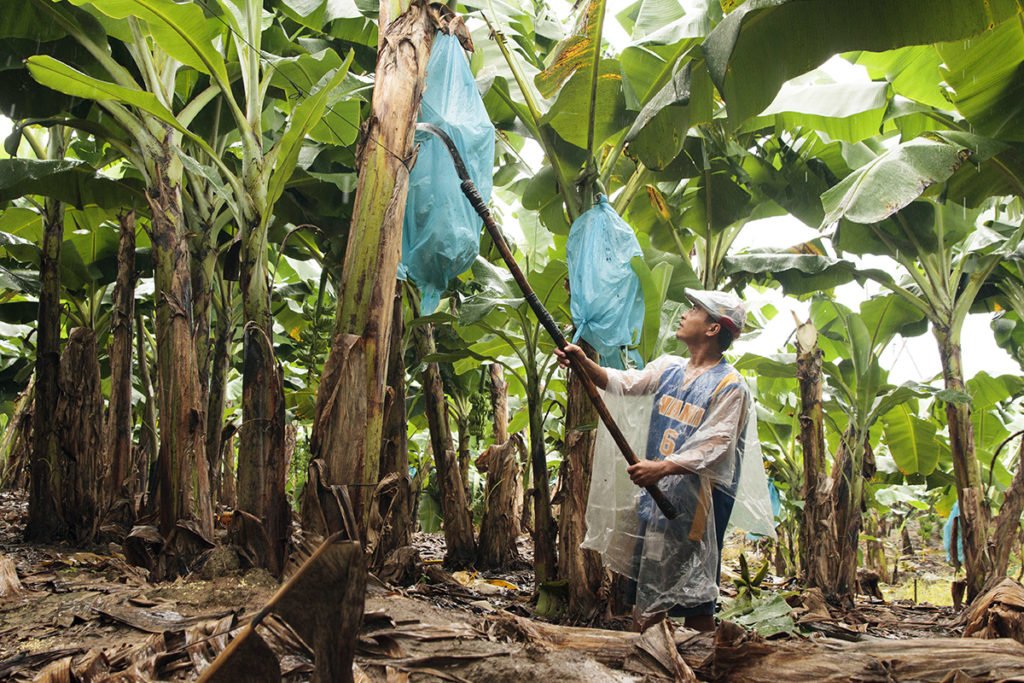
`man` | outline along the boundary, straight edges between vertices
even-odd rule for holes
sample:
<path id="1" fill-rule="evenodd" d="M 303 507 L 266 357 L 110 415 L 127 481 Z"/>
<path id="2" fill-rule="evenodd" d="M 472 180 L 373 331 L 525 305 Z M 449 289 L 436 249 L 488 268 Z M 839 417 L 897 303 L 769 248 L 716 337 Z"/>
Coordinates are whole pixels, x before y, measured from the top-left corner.
<path id="1" fill-rule="evenodd" d="M 724 361 L 723 354 L 742 331 L 746 315 L 742 301 L 732 293 L 685 290 L 693 306 L 683 314 L 675 334 L 689 349 L 689 359 L 662 355 L 642 370 L 618 371 L 602 367 L 587 358 L 580 348 L 571 344 L 556 353 L 563 368 L 568 366 L 570 356 L 582 363 L 597 385 L 613 396 L 654 396 L 643 401 L 650 407 L 644 460 L 624 469 L 635 486 L 659 486 L 680 513 L 675 520 L 667 520 L 642 488 L 625 527 L 622 522 L 595 522 L 602 508 L 610 506 L 607 480 L 595 475 L 588 507 L 588 526 L 618 526 L 610 534 L 591 528 L 583 545 L 602 552 L 608 566 L 635 579 L 637 615 L 684 617 L 687 626 L 701 630 L 713 630 L 724 533 L 733 508 L 749 421 L 754 416 L 749 390 L 738 372 Z M 591 537 L 604 535 L 605 541 L 594 541 Z M 606 540 L 617 533 L 619 540 Z"/>

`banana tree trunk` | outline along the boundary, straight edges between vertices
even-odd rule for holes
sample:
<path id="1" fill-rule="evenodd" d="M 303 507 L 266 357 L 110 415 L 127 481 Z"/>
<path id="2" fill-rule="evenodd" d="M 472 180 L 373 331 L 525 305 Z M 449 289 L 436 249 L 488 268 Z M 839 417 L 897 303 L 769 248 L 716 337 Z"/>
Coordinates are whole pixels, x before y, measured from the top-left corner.
<path id="1" fill-rule="evenodd" d="M 471 514 L 459 470 L 448 421 L 448 412 L 439 370 L 437 363 L 426 363 L 421 376 L 429 433 L 436 467 L 446 546 L 445 567 L 459 568 L 472 565 L 475 557 L 475 547 Z M 418 326 L 416 333 L 421 359 L 436 352 L 432 324 Z"/>
<path id="2" fill-rule="evenodd" d="M 226 507 L 233 508 L 237 507 L 236 486 L 237 482 L 236 465 L 236 454 L 237 430 L 233 424 L 225 427 L 222 433 L 221 444 L 222 475 L 220 481 L 219 499 Z"/>
<path id="3" fill-rule="evenodd" d="M 120 238 L 117 259 L 118 266 L 111 323 L 111 340 L 109 353 L 111 377 L 109 407 L 106 429 L 106 445 L 110 467 L 104 493 L 110 503 L 121 495 L 131 502 L 136 491 L 137 481 L 129 475 L 132 463 L 132 345 L 134 310 L 135 276 L 135 212 L 119 215 Z"/>
<path id="4" fill-rule="evenodd" d="M 382 542 L 381 555 L 411 543 L 413 528 L 413 514 L 407 437 L 406 392 L 404 355 L 403 304 L 402 291 L 399 287 L 395 293 L 388 365 L 388 386 L 384 410 L 384 438 L 381 455 L 381 478 L 393 473 L 399 478 L 400 483 L 390 504 L 391 514 L 386 535 Z"/>
<path id="5" fill-rule="evenodd" d="M 55 471 L 61 487 L 55 491 L 60 497 L 56 506 L 67 539 L 79 542 L 94 540 L 100 521 L 100 498 L 102 487 L 102 473 L 108 463 L 104 463 L 103 404 L 96 339 L 93 330 L 79 327 L 72 330 L 61 358 L 58 381 L 59 397 L 53 418 L 58 432 L 59 463 Z"/>
<path id="6" fill-rule="evenodd" d="M 209 405 L 212 347 L 211 328 L 213 301 L 214 275 L 217 261 L 217 252 L 213 227 L 208 222 L 196 217 L 198 236 L 190 241 L 194 328 L 194 339 L 200 400 L 209 419 L 210 414 Z M 206 451 L 208 459 L 212 456 L 208 443 Z"/>
<path id="7" fill-rule="evenodd" d="M 330 484 L 357 484 L 349 491 L 358 517 L 363 526 L 369 511 L 369 495 L 364 495 L 365 489 L 378 481 L 387 363 L 386 349 L 391 329 L 391 309 L 401 248 L 401 229 L 407 196 L 409 169 L 414 150 L 414 133 L 420 100 L 425 86 L 425 72 L 434 32 L 426 5 L 417 1 L 395 17 L 393 3 L 380 4 L 378 57 L 371 109 L 357 158 L 358 180 L 344 263 L 332 345 L 317 399 L 317 412 L 311 443 L 312 455 L 325 461 Z M 361 386 L 339 386 L 341 378 L 361 378 Z M 342 363 L 362 363 L 362 368 L 345 368 Z M 348 336 L 356 336 L 360 342 L 354 345 Z"/>
<path id="8" fill-rule="evenodd" d="M 155 161 L 150 173 L 153 183 L 146 191 L 152 214 L 151 224 L 156 295 L 156 325 L 160 434 L 158 459 L 159 497 L 159 524 L 162 535 L 168 536 L 178 520 L 198 517 L 201 531 L 211 539 L 213 531 L 211 502 L 209 496 L 204 434 L 205 416 L 201 406 L 192 330 L 192 303 L 190 258 L 181 206 L 181 167 L 169 139 L 164 139 L 162 153 L 154 156 Z"/>
<path id="9" fill-rule="evenodd" d="M 58 448 L 56 428 L 54 421 L 58 395 L 58 377 L 60 357 L 60 263 L 64 226 L 64 203 L 48 197 L 44 202 L 42 219 L 43 233 L 41 248 L 40 273 L 41 292 L 39 296 L 38 323 L 36 336 L 35 395 L 33 414 L 33 440 L 30 471 L 29 517 L 26 527 L 26 537 L 31 540 L 51 540 L 59 533 L 59 521 L 56 511 L 56 494 L 60 483 L 52 480 L 58 469 Z M 65 150 L 63 128 L 54 126 L 49 135 L 48 156 L 55 159 L 63 158 Z"/>
<path id="10" fill-rule="evenodd" d="M 869 458 L 868 453 L 867 435 L 849 426 L 842 436 L 836 455 L 832 475 L 832 489 L 834 497 L 834 514 L 837 536 L 838 563 L 832 579 L 835 594 L 850 604 L 856 589 L 857 554 L 862 520 L 861 509 L 864 495 L 865 463 Z"/>
<path id="11" fill-rule="evenodd" d="M 477 460 L 477 469 L 486 473 L 485 506 L 479 536 L 477 563 L 480 568 L 510 568 L 521 560 L 516 545 L 519 528 L 518 502 L 521 498 L 517 444 L 508 434 L 508 386 L 502 376 L 501 367 L 497 364 L 490 364 L 490 387 L 494 418 L 494 443 Z"/>
<path id="12" fill-rule="evenodd" d="M 210 468 L 211 492 L 217 502 L 222 502 L 218 496 L 223 489 L 223 456 L 222 450 L 223 421 L 226 393 L 227 375 L 230 364 L 229 350 L 232 342 L 231 312 L 233 306 L 232 287 L 230 282 L 219 278 L 220 302 L 215 325 L 209 385 L 208 408 L 206 431 L 206 450 Z"/>
<path id="13" fill-rule="evenodd" d="M 523 483 L 521 475 L 526 456 L 525 443 L 520 435 L 509 435 L 508 383 L 504 381 L 502 367 L 497 364 L 491 364 L 490 373 L 491 383 L 490 387 L 493 411 L 495 418 L 495 435 L 503 437 L 505 442 L 511 441 L 515 447 L 511 454 L 511 462 L 507 465 L 508 471 L 507 482 L 503 482 L 510 490 L 509 512 L 512 537 L 515 538 L 523 532 L 522 521 L 524 500 Z"/>
<path id="14" fill-rule="evenodd" d="M 529 531 L 532 535 L 534 527 L 533 518 L 533 507 L 532 500 L 533 496 L 532 477 L 532 467 L 530 459 L 530 450 L 524 446 L 520 452 L 520 462 L 522 498 L 520 508 L 521 515 L 520 520 L 520 529 L 524 532 Z"/>
<path id="15" fill-rule="evenodd" d="M 1006 575 L 1011 552 L 1020 529 L 1020 516 L 1024 506 L 1024 439 L 1018 451 L 1017 470 L 1011 483 L 1004 493 L 1004 500 L 995 521 L 993 532 L 988 540 L 987 549 L 989 560 L 993 569 L 992 576 L 1001 577 Z"/>
<path id="16" fill-rule="evenodd" d="M 800 389 L 801 405 L 799 417 L 800 431 L 799 440 L 802 448 L 804 480 L 802 495 L 804 505 L 800 525 L 800 566 L 808 587 L 818 587 L 828 595 L 835 591 L 834 578 L 837 574 L 839 555 L 837 545 L 836 522 L 832 515 L 831 482 L 827 474 L 822 404 L 822 355 L 817 343 L 817 329 L 808 321 L 798 327 L 796 336 L 797 362 L 797 377 Z"/>
<path id="17" fill-rule="evenodd" d="M 283 570 L 290 515 L 285 490 L 287 474 L 287 460 L 285 450 L 285 413 L 282 371 L 275 358 L 273 347 L 273 323 L 270 305 L 269 273 L 267 267 L 267 234 L 258 215 L 249 219 L 244 242 L 241 275 L 242 306 L 245 323 L 243 329 L 243 365 L 242 422 L 239 432 L 239 446 L 237 496 L 239 508 L 261 520 L 271 546 L 267 569 L 277 576 Z"/>
<path id="18" fill-rule="evenodd" d="M 508 387 L 508 383 L 504 379 L 501 365 L 492 362 L 489 367 L 489 386 L 493 417 L 493 434 L 495 443 L 503 443 L 509 440 Z"/>
<path id="19" fill-rule="evenodd" d="M 565 429 L 566 452 L 562 468 L 562 499 L 560 511 L 558 546 L 559 576 L 568 580 L 569 595 L 568 618 L 574 621 L 590 621 L 596 615 L 598 607 L 598 593 L 603 577 L 603 570 L 599 553 L 579 547 L 587 533 L 585 517 L 590 485 L 596 430 L 592 428 L 598 422 L 598 415 L 576 372 L 569 372 Z"/>
<path id="20" fill-rule="evenodd" d="M 469 414 L 457 414 L 456 421 L 458 432 L 457 450 L 458 456 L 457 456 L 460 473 L 460 477 L 466 494 L 467 501 L 472 501 L 472 496 L 469 481 L 470 450 L 469 447 Z"/>
<path id="21" fill-rule="evenodd" d="M 557 567 L 555 543 L 555 527 L 553 521 L 544 441 L 543 420 L 543 403 L 538 378 L 533 378 L 527 385 L 530 437 L 530 454 L 534 486 L 533 494 L 534 508 L 534 565 L 537 585 L 556 579 Z"/>
<path id="22" fill-rule="evenodd" d="M 867 514 L 865 524 L 865 532 L 868 537 L 865 543 L 865 565 L 870 569 L 878 574 L 883 581 L 888 574 L 884 546 L 880 539 L 883 535 L 883 525 L 876 511 L 873 510 Z"/>
<path id="23" fill-rule="evenodd" d="M 133 476 L 139 477 L 134 490 L 148 493 L 148 505 L 144 506 L 149 510 L 153 510 L 153 502 L 155 498 L 155 492 L 150 474 L 158 452 L 158 436 L 156 410 L 149 361 L 146 353 L 144 320 L 141 311 L 137 308 L 135 312 L 136 350 L 138 372 L 143 399 L 142 404 L 142 427 L 140 435 L 140 445 L 137 456 L 138 460 L 134 463 Z"/>
<path id="24" fill-rule="evenodd" d="M 970 417 L 970 407 L 968 403 L 946 402 L 946 410 L 950 447 L 960 508 L 959 528 L 963 541 L 967 587 L 967 601 L 974 600 L 993 571 L 985 552 L 989 521 L 989 513 L 981 485 L 980 467 L 975 454 L 973 426 Z M 966 392 L 962 363 L 961 349 L 948 330 L 933 325 L 933 330 L 938 343 L 945 389 Z"/>

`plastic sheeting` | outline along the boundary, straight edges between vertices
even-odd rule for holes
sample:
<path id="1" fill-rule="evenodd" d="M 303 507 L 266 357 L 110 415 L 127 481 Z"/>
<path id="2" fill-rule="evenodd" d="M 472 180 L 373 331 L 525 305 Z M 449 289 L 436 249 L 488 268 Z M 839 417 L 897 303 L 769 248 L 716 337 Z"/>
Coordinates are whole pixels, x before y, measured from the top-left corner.
<path id="1" fill-rule="evenodd" d="M 952 535 L 953 531 L 952 529 L 954 522 L 960 517 L 959 504 L 957 500 L 953 505 L 949 516 L 943 528 L 943 546 L 946 551 L 946 556 L 947 562 L 953 563 Z M 965 558 L 962 533 L 957 533 L 957 559 L 960 564 L 965 563 Z"/>
<path id="2" fill-rule="evenodd" d="M 756 426 L 756 413 L 744 380 L 724 361 L 686 384 L 682 380 L 687 360 L 663 355 L 641 371 L 609 372 L 609 386 L 603 397 L 619 426 L 640 457 L 672 460 L 694 473 L 664 477 L 658 485 L 681 514 L 670 521 L 653 505 L 647 492 L 630 482 L 625 461 L 607 430 L 599 426 L 587 513 L 588 534 L 582 546 L 601 553 L 606 566 L 637 581 L 637 606 L 642 614 L 678 607 L 693 607 L 718 598 L 718 554 L 715 523 L 711 502 L 714 495 L 734 497 L 730 526 L 774 538 L 774 521 Z"/>
<path id="3" fill-rule="evenodd" d="M 415 140 L 419 145 L 416 163 L 410 174 L 408 195 L 403 226 L 402 259 L 398 272 L 399 279 L 412 279 L 421 290 L 421 309 L 425 315 L 434 311 L 449 280 L 468 269 L 479 252 L 481 220 L 461 191 L 461 184 L 449 153 L 443 143 L 431 134 L 417 131 Z M 494 128 L 489 119 L 464 53 L 456 37 L 439 33 L 434 41 L 427 67 L 426 86 L 422 100 L 419 120 L 439 126 L 453 139 L 482 198 L 487 202 L 491 196 L 494 153 Z"/>
<path id="4" fill-rule="evenodd" d="M 603 365 L 622 369 L 620 347 L 637 344 L 644 320 L 644 298 L 639 278 L 629 262 L 633 257 L 643 255 L 633 229 L 618 216 L 602 194 L 596 204 L 573 222 L 566 245 L 571 297 L 571 314 L 576 330 L 573 342 L 582 338 L 598 351 Z M 634 360 L 640 361 L 639 355 L 634 352 Z"/>

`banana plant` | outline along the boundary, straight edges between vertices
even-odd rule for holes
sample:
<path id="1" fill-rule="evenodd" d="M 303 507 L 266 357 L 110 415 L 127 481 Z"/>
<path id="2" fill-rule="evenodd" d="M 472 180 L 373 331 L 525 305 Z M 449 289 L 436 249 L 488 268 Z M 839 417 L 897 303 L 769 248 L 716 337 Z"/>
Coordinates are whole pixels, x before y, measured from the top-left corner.
<path id="1" fill-rule="evenodd" d="M 9 140 L 9 149 L 26 154 L 25 158 L 0 159 L 0 200 L 14 203 L 4 214 L 14 233 L 4 233 L 5 256 L 38 269 L 41 288 L 26 288 L 16 293 L 17 280 L 6 284 L 7 292 L 26 303 L 38 298 L 39 318 L 35 333 L 36 368 L 34 426 L 32 501 L 28 534 L 40 540 L 84 540 L 95 534 L 96 517 L 104 515 L 112 498 L 95 489 L 96 482 L 82 479 L 86 467 L 93 466 L 88 453 L 81 453 L 77 461 L 64 455 L 57 441 L 54 421 L 57 393 L 53 363 L 59 358 L 62 328 L 83 327 L 93 332 L 100 348 L 106 347 L 113 311 L 106 293 L 117 276 L 118 249 L 111 224 L 116 220 L 118 209 L 122 211 L 143 199 L 136 183 L 106 178 L 84 160 L 73 158 L 84 149 L 68 128 L 51 124 L 48 130 L 22 123 Z M 130 411 L 130 365 L 123 363 L 124 353 L 111 366 L 111 415 L 127 416 Z M 119 447 L 106 454 L 112 471 L 123 475 L 127 449 L 124 441 L 119 441 Z M 107 484 L 116 479 L 110 490 L 119 491 L 124 478 L 113 474 Z M 93 504 L 75 509 L 66 501 L 87 500 Z M 123 419 L 118 421 L 119 435 L 129 431 Z M 38 235 L 39 248 L 23 238 Z M 127 338 L 120 335 L 121 350 L 128 346 Z M 133 232 L 130 247 L 126 246 L 126 255 L 134 250 Z M 48 137 L 45 151 L 38 138 Z"/>
<path id="2" fill-rule="evenodd" d="M 441 313 L 416 320 L 410 326 L 436 320 L 454 323 L 453 328 L 466 344 L 465 348 L 434 356 L 433 360 L 451 362 L 456 374 L 462 374 L 484 362 L 498 362 L 511 379 L 510 390 L 522 390 L 526 395 L 532 474 L 536 490 L 548 490 L 548 467 L 545 440 L 545 396 L 557 367 L 553 353 L 553 343 L 534 316 L 523 298 L 516 295 L 510 276 L 480 256 L 473 267 L 473 278 L 469 284 L 476 290 L 461 303 L 458 318 Z M 565 262 L 552 258 L 542 269 L 528 274 L 531 283 L 545 307 L 558 319 L 569 320 L 567 293 L 562 285 L 567 272 Z M 555 577 L 554 536 L 550 522 L 537 517 L 536 529 L 543 529 L 544 539 L 550 545 L 548 554 L 540 553 L 535 557 L 535 566 L 540 583 Z M 543 506 L 538 506 L 537 515 L 545 514 Z"/>
<path id="3" fill-rule="evenodd" d="M 100 68 L 101 77 L 93 76 L 45 54 L 28 58 L 28 69 L 38 83 L 69 95 L 95 101 L 122 133 L 110 142 L 142 175 L 152 213 L 151 225 L 156 286 L 158 292 L 157 313 L 161 430 L 160 465 L 160 527 L 168 534 L 177 520 L 197 513 L 203 532 L 212 533 L 212 517 L 206 485 L 204 442 L 192 416 L 202 411 L 198 401 L 197 372 L 191 334 L 191 301 L 189 263 L 181 203 L 182 163 L 176 151 L 192 117 L 218 93 L 213 87 L 200 92 L 177 116 L 171 111 L 175 96 L 175 77 L 185 64 L 197 64 L 187 53 L 189 41 L 213 35 L 199 7 L 163 4 L 154 11 L 139 9 L 139 16 L 131 15 L 131 3 L 105 3 L 106 15 L 93 6 L 83 10 L 69 4 L 39 0 L 33 6 L 83 46 Z M 165 27 L 173 23 L 176 28 L 164 38 L 172 47 L 166 51 L 159 42 L 142 40 L 144 28 L 150 21 Z M 130 70 L 116 60 L 109 39 L 123 41 L 142 82 L 137 81 Z M 192 469 L 198 471 L 196 496 L 192 494 Z M 213 74 L 227 83 L 226 70 Z M 193 134 L 196 144 L 203 147 L 207 143 Z"/>
<path id="4" fill-rule="evenodd" d="M 916 383 L 907 383 L 897 387 L 887 383 L 887 373 L 879 364 L 879 354 L 894 337 L 896 327 L 888 317 L 892 309 L 892 297 L 887 297 L 873 310 L 866 303 L 858 314 L 833 301 L 818 298 L 811 304 L 811 320 L 819 332 L 819 344 L 826 355 L 822 367 L 826 380 L 825 416 L 833 434 L 839 436 L 832 472 L 833 489 L 831 499 L 835 511 L 838 557 L 832 568 L 834 581 L 830 587 L 837 595 L 849 598 L 855 590 L 857 555 L 865 481 L 873 476 L 875 468 L 871 440 L 871 429 L 881 418 L 898 406 L 916 397 L 927 395 L 931 389 Z"/>
<path id="5" fill-rule="evenodd" d="M 915 307 L 929 321 L 938 346 L 945 386 L 950 391 L 946 411 L 958 493 L 962 508 L 967 572 L 970 595 L 981 588 L 989 572 L 983 557 L 988 514 L 981 487 L 969 402 L 957 399 L 965 390 L 960 341 L 963 324 L 981 289 L 1001 262 L 1017 250 L 1023 230 L 994 223 L 989 226 L 977 225 L 978 210 L 919 196 L 932 187 L 940 189 L 965 161 L 981 164 L 991 161 L 998 148 L 988 140 L 954 132 L 937 132 L 917 137 L 887 150 L 853 172 L 821 197 L 826 213 L 821 227 L 839 224 L 832 241 L 841 252 L 886 254 L 900 265 L 907 281 L 898 281 L 888 274 L 874 272 L 867 275 Z"/>
<path id="6" fill-rule="evenodd" d="M 243 386 L 240 452 L 247 454 L 238 462 L 239 486 L 239 506 L 265 522 L 274 550 L 269 569 L 278 573 L 283 567 L 289 512 L 285 491 L 284 420 L 285 404 L 281 371 L 274 354 L 270 275 L 268 261 L 268 234 L 275 206 L 293 172 L 308 133 L 323 122 L 329 99 L 346 75 L 353 56 L 352 52 L 344 62 L 330 48 L 320 53 L 271 62 L 263 56 L 264 10 L 261 2 L 219 2 L 227 32 L 221 34 L 234 51 L 241 72 L 242 96 L 238 102 L 229 86 L 220 88 L 221 99 L 235 120 L 234 130 L 241 139 L 241 172 L 226 177 L 227 186 L 244 189 L 244 194 L 233 196 L 232 211 L 240 231 L 240 281 L 243 315 Z M 267 139 L 266 109 L 273 103 L 290 114 L 276 139 Z M 275 80 L 297 100 L 293 107 L 271 99 L 268 93 Z M 348 126 L 344 131 L 346 139 L 338 142 L 353 142 Z M 218 68 L 226 69 L 228 62 L 221 56 Z M 226 166 L 211 158 L 219 171 Z M 289 66 L 300 70 L 289 76 Z M 302 82 L 298 72 L 309 80 Z"/>
<path id="7" fill-rule="evenodd" d="M 27 66 L 37 81 L 71 95 L 93 99 L 127 131 L 135 149 L 123 148 L 125 156 L 143 171 L 154 212 L 154 251 L 158 291 L 162 292 L 157 315 L 162 354 L 163 419 L 176 428 L 175 446 L 164 452 L 189 453 L 196 463 L 202 463 L 199 436 L 181 426 L 188 409 L 197 409 L 200 396 L 195 354 L 179 352 L 191 317 L 186 246 L 181 191 L 185 168 L 219 186 L 244 232 L 243 302 L 246 313 L 246 400 L 249 428 L 242 433 L 251 457 L 241 463 L 242 505 L 268 520 L 277 551 L 271 565 L 280 569 L 287 510 L 284 500 L 283 477 L 261 473 L 283 461 L 275 434 L 283 433 L 283 404 L 273 356 L 266 261 L 267 233 L 274 206 L 292 172 L 307 133 L 321 121 L 328 97 L 346 74 L 347 64 L 325 56 L 314 95 L 288 107 L 289 125 L 265 152 L 263 114 L 272 77 L 279 71 L 264 66 L 260 40 L 264 24 L 261 4 L 221 2 L 216 18 L 207 17 L 198 6 L 163 2 L 79 2 L 85 13 L 62 4 L 41 3 L 69 33 L 73 34 L 103 67 L 109 80 L 93 77 L 48 56 L 30 57 Z M 195 118 L 214 101 L 225 107 L 236 127 L 242 156 L 239 174 L 205 138 L 189 129 Z M 103 33 L 124 43 L 142 80 L 141 85 L 112 55 Z M 218 42 L 231 45 L 237 55 L 244 96 L 241 103 L 235 99 L 228 61 Z M 175 114 L 177 75 L 194 74 L 199 84 Z M 183 139 L 203 154 L 200 162 L 180 152 Z M 189 470 L 172 461 L 165 470 L 177 481 Z M 269 491 L 253 491 L 255 481 L 269 482 Z M 166 531 L 177 511 L 161 517 Z M 251 425 L 278 426 L 282 429 L 256 429 Z M 201 489 L 206 476 L 198 476 Z"/>

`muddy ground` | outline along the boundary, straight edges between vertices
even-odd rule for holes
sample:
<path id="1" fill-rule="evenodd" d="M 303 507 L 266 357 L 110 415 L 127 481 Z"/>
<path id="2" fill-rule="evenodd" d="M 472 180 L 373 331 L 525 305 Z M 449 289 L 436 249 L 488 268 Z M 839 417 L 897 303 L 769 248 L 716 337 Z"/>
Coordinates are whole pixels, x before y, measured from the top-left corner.
<path id="1" fill-rule="evenodd" d="M 698 634 L 673 621 L 640 634 L 631 632 L 629 618 L 604 617 L 592 629 L 535 618 L 531 570 L 483 575 L 442 571 L 443 538 L 420 534 L 415 541 L 424 561 L 421 581 L 404 589 L 370 580 L 355 660 L 355 680 L 383 681 L 422 680 L 495 681 L 783 680 L 788 676 L 828 680 L 943 680 L 959 669 L 970 680 L 995 680 L 1024 675 L 1024 645 L 1009 639 L 982 641 L 961 638 L 966 622 L 949 606 L 890 599 L 893 594 L 907 595 L 908 586 L 884 587 L 888 600 L 862 598 L 852 609 L 840 610 L 799 591 L 794 583 L 769 576 L 753 602 L 756 608 L 716 634 Z M 263 570 L 239 571 L 231 555 L 214 553 L 199 571 L 172 582 L 149 584 L 143 571 L 127 564 L 116 545 L 83 549 L 25 544 L 22 540 L 26 510 L 24 495 L 0 492 L 0 681 L 59 680 L 194 680 L 274 594 L 279 584 Z M 270 619 L 257 628 L 275 656 L 284 680 L 311 680 L 314 653 L 284 624 Z M 948 595 L 948 571 L 932 548 L 902 563 L 905 580 L 918 579 L 919 594 Z M 738 540 L 726 555 L 724 594 L 737 595 L 727 578 L 738 574 Z M 529 541 L 523 537 L 520 550 L 529 557 Z M 752 564 L 758 563 L 755 551 L 745 548 Z"/>

